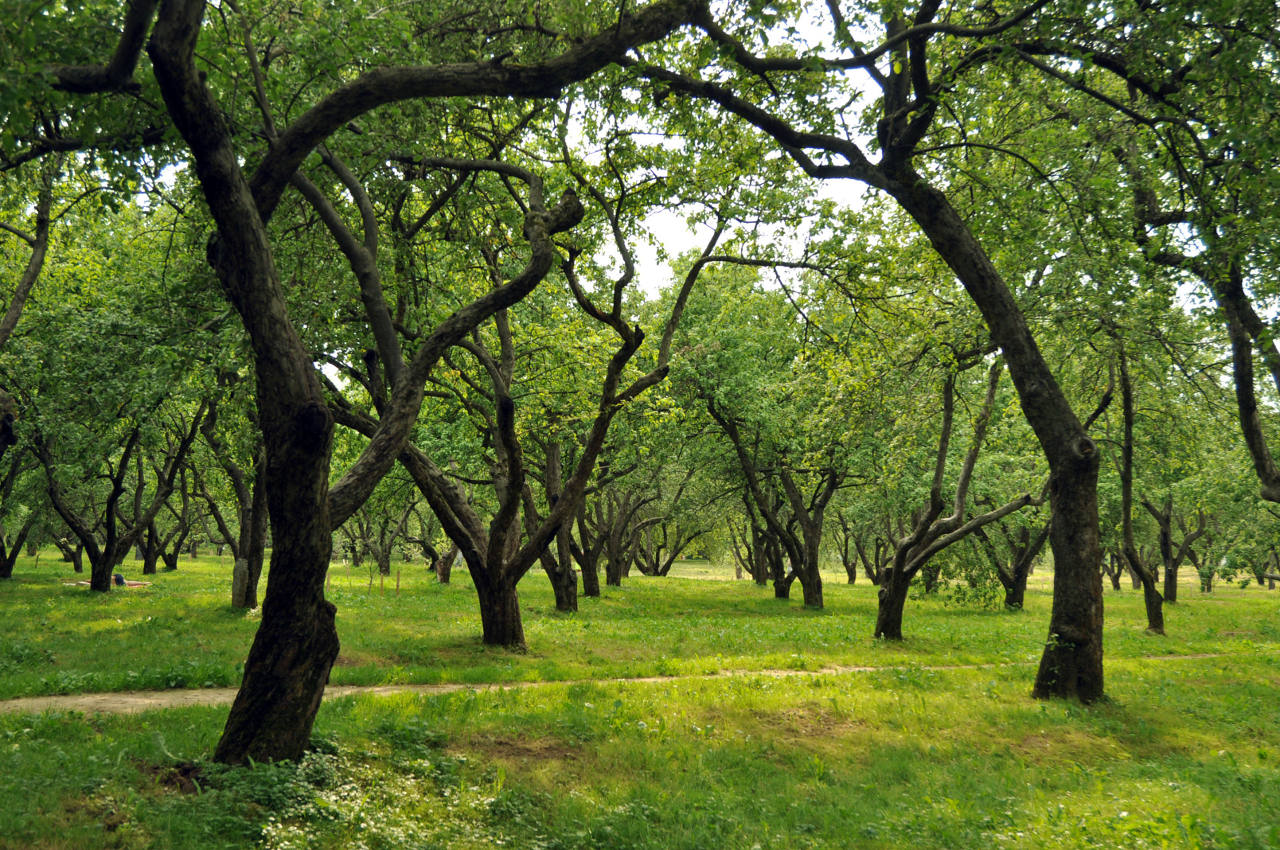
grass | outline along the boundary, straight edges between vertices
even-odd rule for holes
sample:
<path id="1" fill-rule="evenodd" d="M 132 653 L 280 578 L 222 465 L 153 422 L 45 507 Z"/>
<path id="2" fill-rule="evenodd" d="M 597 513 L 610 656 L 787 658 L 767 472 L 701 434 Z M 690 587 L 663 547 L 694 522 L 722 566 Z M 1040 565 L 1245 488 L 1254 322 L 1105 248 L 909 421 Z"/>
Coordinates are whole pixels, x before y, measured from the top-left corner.
<path id="1" fill-rule="evenodd" d="M 632 578 L 572 616 L 556 615 L 545 579 L 532 574 L 521 587 L 530 652 L 517 654 L 481 647 L 473 593 L 463 573 L 447 588 L 432 583 L 420 566 L 402 566 L 400 593 L 346 567 L 336 567 L 331 583 L 343 645 L 335 683 L 536 681 L 536 687 L 327 700 L 316 723 L 317 749 L 302 762 L 228 771 L 207 762 L 226 714 L 223 708 L 183 708 L 119 717 L 56 713 L 0 716 L 0 848 L 154 847 L 575 848 L 781 847 L 1280 848 L 1280 593 L 1225 585 L 1206 599 L 1188 583 L 1181 604 L 1167 607 L 1167 638 L 1146 635 L 1140 593 L 1107 591 L 1107 702 L 1093 707 L 1033 701 L 1027 696 L 1049 616 L 1048 578 L 1036 576 L 1023 613 L 976 611 L 929 597 L 908 602 L 902 645 L 873 642 L 874 588 L 827 582 L 825 612 L 809 612 L 747 582 Z M 63 566 L 19 564 L 15 580 L 0 585 L 0 695 L 234 684 L 256 622 L 228 607 L 230 565 L 211 558 L 158 577 L 154 587 L 99 596 L 64 586 Z M 766 670 L 816 671 L 837 666 L 861 669 L 779 677 Z M 681 571 L 713 578 L 710 566 L 693 564 Z M 655 682 L 610 681 L 657 674 L 674 678 Z"/>

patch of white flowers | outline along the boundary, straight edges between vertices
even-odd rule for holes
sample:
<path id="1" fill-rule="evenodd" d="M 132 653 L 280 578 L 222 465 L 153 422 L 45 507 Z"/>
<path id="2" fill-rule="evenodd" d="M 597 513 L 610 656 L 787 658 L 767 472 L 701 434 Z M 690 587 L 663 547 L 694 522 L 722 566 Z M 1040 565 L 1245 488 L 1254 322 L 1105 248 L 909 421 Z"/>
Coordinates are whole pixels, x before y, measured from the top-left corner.
<path id="1" fill-rule="evenodd" d="M 539 846 L 510 835 L 492 809 L 499 788 L 495 785 L 482 786 L 463 782 L 441 785 L 425 759 L 418 769 L 405 772 L 387 769 L 387 765 L 357 763 L 335 756 L 314 756 L 336 762 L 330 766 L 340 781 L 330 786 L 316 788 L 314 796 L 273 813 L 262 827 L 261 850 L 307 850 L 316 846 L 337 847 L 352 850 L 387 850 L 406 847 L 445 846 L 459 849 L 503 846 Z M 299 766 L 301 772 L 308 773 L 308 755 Z"/>

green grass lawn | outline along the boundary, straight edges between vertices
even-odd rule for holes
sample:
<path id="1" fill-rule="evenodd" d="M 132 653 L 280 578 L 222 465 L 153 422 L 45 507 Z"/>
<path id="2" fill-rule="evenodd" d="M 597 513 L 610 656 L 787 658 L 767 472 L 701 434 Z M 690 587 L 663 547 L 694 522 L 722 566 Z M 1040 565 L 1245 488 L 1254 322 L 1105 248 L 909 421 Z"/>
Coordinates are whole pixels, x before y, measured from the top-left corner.
<path id="1" fill-rule="evenodd" d="M 908 602 L 901 645 L 872 641 L 875 589 L 828 576 L 825 612 L 812 612 L 705 564 L 680 565 L 681 578 L 632 578 L 568 616 L 555 613 L 546 579 L 532 573 L 521 586 L 529 653 L 482 648 L 474 595 L 463 571 L 450 586 L 436 585 L 419 563 L 381 584 L 364 571 L 335 566 L 330 585 L 343 646 L 334 683 L 537 682 L 531 687 L 427 695 L 359 696 L 325 701 L 316 726 L 317 749 L 301 763 L 228 771 L 207 762 L 227 709 L 188 707 L 128 716 L 0 715 L 0 848 L 113 847 L 587 848 L 751 847 L 1280 848 L 1280 592 L 1226 585 L 1204 597 L 1187 578 L 1181 603 L 1166 608 L 1168 637 L 1147 636 L 1139 592 L 1107 593 L 1107 702 L 1094 707 L 1032 701 L 1028 694 L 1049 618 L 1048 576 L 1035 576 L 1025 612 L 977 611 L 934 596 Z M 229 607 L 230 562 L 204 559 L 156 577 L 153 587 L 97 595 L 61 583 L 72 579 L 65 566 L 45 556 L 38 567 L 20 561 L 13 580 L 0 584 L 0 696 L 235 684 L 257 620 Z M 656 683 L 612 681 L 651 675 L 673 677 Z"/>

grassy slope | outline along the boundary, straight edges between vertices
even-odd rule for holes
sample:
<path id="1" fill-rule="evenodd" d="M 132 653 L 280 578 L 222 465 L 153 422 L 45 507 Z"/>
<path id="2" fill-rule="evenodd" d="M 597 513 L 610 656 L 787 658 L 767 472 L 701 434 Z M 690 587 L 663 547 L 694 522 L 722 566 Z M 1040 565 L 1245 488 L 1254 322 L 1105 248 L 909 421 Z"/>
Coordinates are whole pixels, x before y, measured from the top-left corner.
<path id="1" fill-rule="evenodd" d="M 531 652 L 519 656 L 479 646 L 474 596 L 463 575 L 444 588 L 410 565 L 398 595 L 341 566 L 333 572 L 343 651 L 334 682 L 562 681 L 529 689 L 431 696 L 358 697 L 326 702 L 316 728 L 323 748 L 303 763 L 227 773 L 199 764 L 199 795 L 176 765 L 208 756 L 226 709 L 184 709 L 124 717 L 0 716 L 0 847 L 415 847 L 755 847 L 1280 847 L 1280 636 L 1279 593 L 1225 586 L 1206 599 L 1188 584 L 1184 602 L 1168 610 L 1168 638 L 1146 636 L 1139 594 L 1108 594 L 1108 703 L 1091 709 L 1027 698 L 1049 611 L 1044 579 L 1030 594 L 1026 613 L 974 612 L 932 598 L 908 603 L 903 645 L 872 642 L 873 588 L 829 583 L 826 612 L 807 612 L 745 582 L 633 579 L 569 617 L 556 615 L 540 574 L 521 585 Z M 97 597 L 59 583 L 67 577 L 46 558 L 0 586 L 0 695 L 234 683 L 255 623 L 226 606 L 229 564 L 208 560 L 159 577 L 154 587 Z M 758 675 L 648 683 L 608 683 L 611 677 L 821 668 L 835 665 L 876 667 L 880 670 L 785 677 Z"/>

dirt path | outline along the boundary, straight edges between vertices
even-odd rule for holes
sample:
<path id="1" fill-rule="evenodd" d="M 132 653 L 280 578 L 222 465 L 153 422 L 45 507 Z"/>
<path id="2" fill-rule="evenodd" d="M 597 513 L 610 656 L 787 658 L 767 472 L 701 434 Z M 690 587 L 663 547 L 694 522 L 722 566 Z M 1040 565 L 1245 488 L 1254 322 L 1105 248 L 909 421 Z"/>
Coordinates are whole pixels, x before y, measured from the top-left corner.
<path id="1" fill-rule="evenodd" d="M 325 699 L 364 694 L 382 695 L 408 693 L 431 695 L 467 691 L 477 692 L 563 685 L 634 683 L 710 680 L 744 676 L 798 677 L 903 670 L 937 671 L 1032 666 L 1036 661 L 979 664 L 937 665 L 828 666 L 815 670 L 730 670 L 707 674 L 525 682 L 521 681 L 471 684 L 456 683 L 384 685 L 331 685 L 326 688 Z M 37 713 L 52 711 L 109 714 L 125 714 L 180 707 L 231 705 L 237 692 L 237 688 L 207 688 L 203 689 L 94 693 L 14 698 L 0 701 L 0 714 Z M 1229 653 L 1204 653 L 1189 655 L 1143 656 L 1143 660 L 1171 661 L 1228 657 Z"/>

